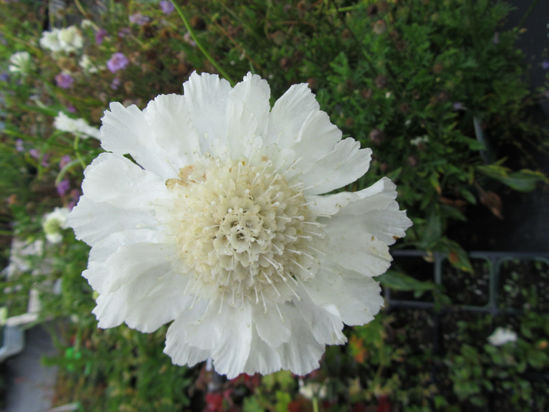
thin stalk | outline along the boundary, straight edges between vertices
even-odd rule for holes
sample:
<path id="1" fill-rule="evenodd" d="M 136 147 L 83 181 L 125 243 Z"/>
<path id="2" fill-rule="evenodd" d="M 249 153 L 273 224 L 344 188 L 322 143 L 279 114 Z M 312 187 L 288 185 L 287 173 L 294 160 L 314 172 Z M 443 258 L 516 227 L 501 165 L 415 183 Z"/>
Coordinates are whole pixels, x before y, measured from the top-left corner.
<path id="1" fill-rule="evenodd" d="M 190 25 L 186 17 L 181 9 L 177 4 L 175 0 L 170 0 L 183 22 L 185 26 L 191 37 L 196 44 L 199 49 L 202 53 L 215 68 L 224 78 L 228 80 L 231 85 L 234 86 L 234 82 L 231 78 L 218 64 L 208 52 L 207 52 L 198 39 L 194 31 Z"/>
<path id="2" fill-rule="evenodd" d="M 75 154 L 83 169 L 87 168 L 86 167 L 86 163 L 83 160 L 79 152 L 78 147 L 79 141 L 80 139 L 78 135 L 75 138 L 73 147 L 75 152 Z"/>

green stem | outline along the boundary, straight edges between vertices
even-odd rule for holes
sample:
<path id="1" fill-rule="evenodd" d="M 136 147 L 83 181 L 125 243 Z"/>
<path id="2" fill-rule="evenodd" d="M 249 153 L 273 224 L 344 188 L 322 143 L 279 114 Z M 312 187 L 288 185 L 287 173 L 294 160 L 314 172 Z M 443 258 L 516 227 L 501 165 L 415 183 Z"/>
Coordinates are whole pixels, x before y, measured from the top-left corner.
<path id="1" fill-rule="evenodd" d="M 86 165 L 81 156 L 78 150 L 79 138 L 78 134 L 75 138 L 74 143 L 74 148 L 75 154 L 83 169 L 87 168 L 86 167 Z"/>
<path id="2" fill-rule="evenodd" d="M 182 20 L 185 26 L 191 37 L 196 44 L 199 49 L 202 53 L 215 68 L 224 78 L 228 80 L 231 85 L 234 86 L 234 82 L 231 78 L 217 63 L 208 52 L 207 52 L 198 39 L 195 34 L 186 17 L 180 7 L 177 5 L 175 0 L 170 0 L 174 6 L 174 7 Z"/>
<path id="3" fill-rule="evenodd" d="M 312 401 L 313 407 L 313 412 L 319 412 L 318 400 L 317 397 L 313 397 Z"/>

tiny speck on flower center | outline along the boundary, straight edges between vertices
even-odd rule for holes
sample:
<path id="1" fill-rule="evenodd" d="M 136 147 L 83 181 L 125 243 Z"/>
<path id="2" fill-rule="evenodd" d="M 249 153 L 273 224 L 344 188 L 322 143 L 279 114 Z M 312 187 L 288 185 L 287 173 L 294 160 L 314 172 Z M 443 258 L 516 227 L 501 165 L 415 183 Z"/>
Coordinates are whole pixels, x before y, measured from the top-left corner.
<path id="1" fill-rule="evenodd" d="M 187 285 L 188 292 L 198 296 L 220 299 L 220 311 L 225 303 L 235 306 L 252 303 L 265 305 L 266 301 L 283 302 L 299 297 L 295 290 L 298 284 L 313 277 L 317 266 L 317 255 L 322 247 L 323 232 L 321 223 L 317 223 L 307 207 L 301 186 L 289 184 L 283 176 L 272 167 L 271 162 L 265 159 L 257 165 L 251 165 L 244 161 L 222 161 L 218 159 L 208 159 L 179 170 L 178 177 L 166 180 L 166 185 L 176 198 L 171 206 L 169 228 L 176 241 L 179 259 L 193 274 Z"/>

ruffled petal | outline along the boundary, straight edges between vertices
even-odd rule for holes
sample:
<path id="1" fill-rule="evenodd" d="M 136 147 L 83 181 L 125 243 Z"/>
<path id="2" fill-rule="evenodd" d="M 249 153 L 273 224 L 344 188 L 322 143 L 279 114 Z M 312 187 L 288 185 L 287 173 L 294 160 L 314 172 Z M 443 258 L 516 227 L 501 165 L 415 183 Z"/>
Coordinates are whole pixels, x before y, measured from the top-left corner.
<path id="1" fill-rule="evenodd" d="M 122 205 L 125 209 L 136 210 L 151 210 L 153 202 L 168 196 L 168 192 L 163 180 L 153 173 L 141 168 L 126 158 L 109 153 L 102 153 L 87 167 L 84 173 L 85 178 L 82 185 L 83 195 L 95 202 L 103 202 L 117 207 Z"/>
<path id="2" fill-rule="evenodd" d="M 279 346 L 290 339 L 290 325 L 282 316 L 282 314 L 279 315 L 280 308 L 276 309 L 274 304 L 264 308 L 263 305 L 255 305 L 253 308 L 253 320 L 258 337 L 270 346 L 274 348 Z"/>
<path id="3" fill-rule="evenodd" d="M 229 95 L 229 102 L 227 108 L 227 136 L 226 149 L 231 159 L 236 160 L 246 159 L 251 160 L 262 152 L 263 140 L 260 136 L 264 136 L 268 123 L 268 119 L 270 107 L 269 99 L 270 95 L 270 89 L 268 83 L 256 75 L 248 73 L 241 82 L 236 85 L 231 91 Z M 223 153 L 219 155 L 223 158 Z"/>
<path id="4" fill-rule="evenodd" d="M 98 203 L 85 196 L 79 199 L 78 205 L 69 213 L 68 223 L 74 230 L 77 239 L 85 241 L 89 245 L 93 246 L 115 232 L 123 232 L 138 229 L 143 229 L 156 230 L 158 225 L 152 211 L 130 210 L 120 207 L 116 207 L 107 203 Z"/>
<path id="5" fill-rule="evenodd" d="M 256 330 L 252 330 L 252 338 L 251 345 L 253 349 L 251 350 L 243 372 L 252 375 L 256 373 L 259 373 L 264 375 L 276 372 L 282 368 L 282 365 L 279 353 L 275 350 L 261 338 L 259 336 Z"/>
<path id="6" fill-rule="evenodd" d="M 344 267 L 355 271 L 365 276 L 373 277 L 384 273 L 389 267 L 392 260 L 387 244 L 377 239 L 371 234 L 365 231 L 366 229 L 360 226 L 357 218 L 345 217 L 338 217 L 328 221 L 324 230 L 326 231 L 329 243 L 326 249 L 327 259 Z"/>
<path id="7" fill-rule="evenodd" d="M 160 95 L 148 103 L 147 107 L 143 111 L 144 116 L 154 139 L 158 145 L 164 149 L 166 156 L 166 160 L 169 164 L 171 169 L 176 170 L 193 163 L 195 159 L 199 157 L 201 152 L 200 147 L 199 136 L 194 128 L 190 112 L 186 102 L 184 96 L 175 94 Z"/>
<path id="8" fill-rule="evenodd" d="M 360 149 L 360 143 L 350 137 L 339 141 L 330 152 L 312 165 L 310 169 L 303 172 L 299 179 L 305 186 L 304 192 L 310 195 L 326 193 L 349 184 L 353 182 L 366 173 L 369 167 L 372 152 L 369 148 L 364 149 Z"/>
<path id="9" fill-rule="evenodd" d="M 276 144 L 281 148 L 287 148 L 293 145 L 302 127 L 306 120 L 311 114 L 319 110 L 319 105 L 314 95 L 309 88 L 307 84 L 302 84 L 292 85 L 275 103 L 270 114 L 269 121 L 269 130 L 267 136 L 266 144 Z"/>
<path id="10" fill-rule="evenodd" d="M 231 86 L 226 80 L 220 78 L 216 75 L 206 73 L 198 74 L 194 71 L 187 81 L 183 84 L 184 92 L 183 98 L 188 109 L 191 120 L 200 140 L 201 153 L 208 153 L 216 150 L 217 145 L 225 143 L 227 134 L 226 127 L 226 112 Z"/>
<path id="11" fill-rule="evenodd" d="M 331 310 L 335 309 L 343 322 L 348 325 L 361 325 L 370 322 L 379 311 L 382 306 L 384 301 L 380 294 L 381 289 L 378 283 L 373 279 L 361 276 L 358 274 L 341 268 L 337 269 L 333 268 L 325 267 L 325 269 L 317 274 L 313 282 L 305 282 L 304 286 L 311 299 L 318 305 L 323 307 L 328 306 Z"/>
<path id="12" fill-rule="evenodd" d="M 104 292 L 100 294 L 97 300 L 97 305 L 93 312 L 99 321 L 99 327 L 106 328 L 117 326 L 124 321 L 131 327 L 144 332 L 152 332 L 162 325 L 174 319 L 187 305 L 189 299 L 184 297 L 183 292 L 186 284 L 184 275 L 173 272 L 169 257 L 173 252 L 172 248 L 161 244 L 139 243 L 122 247 L 108 259 L 105 264 L 97 266 L 107 272 L 101 285 Z M 91 266 L 87 272 L 92 272 L 98 269 Z"/>
<path id="13" fill-rule="evenodd" d="M 143 113 L 137 106 L 133 105 L 126 107 L 116 102 L 110 104 L 109 109 L 105 113 L 102 119 L 102 126 L 100 129 L 100 138 L 102 147 L 106 150 L 121 156 L 129 153 L 139 165 L 165 179 L 176 175 L 178 169 L 171 164 L 169 152 L 162 148 L 155 139 L 154 131 L 150 129 Z"/>

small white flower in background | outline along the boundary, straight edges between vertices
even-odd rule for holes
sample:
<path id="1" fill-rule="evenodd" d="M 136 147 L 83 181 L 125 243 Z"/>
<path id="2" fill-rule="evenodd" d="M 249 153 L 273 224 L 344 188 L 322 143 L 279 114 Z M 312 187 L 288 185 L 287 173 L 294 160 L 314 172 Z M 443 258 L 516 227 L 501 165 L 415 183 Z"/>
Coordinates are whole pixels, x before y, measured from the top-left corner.
<path id="1" fill-rule="evenodd" d="M 87 19 L 83 19 L 80 25 L 81 25 L 81 27 L 85 29 L 88 28 L 95 27 L 93 22 L 91 20 Z"/>
<path id="2" fill-rule="evenodd" d="M 62 229 L 67 228 L 67 219 L 70 211 L 66 208 L 55 208 L 53 211 L 45 215 L 42 222 L 42 227 L 46 235 L 46 239 L 51 243 L 57 243 L 61 242 L 62 238 Z"/>
<path id="3" fill-rule="evenodd" d="M 104 150 L 85 171 L 82 197 L 68 217 L 77 237 L 91 245 L 88 269 L 82 274 L 99 294 L 94 312 L 102 329 L 123 324 L 148 333 L 171 321 L 164 350 L 176 364 L 191 366 L 212 357 L 214 369 L 232 378 L 242 373 L 270 373 L 284 368 L 303 375 L 318 367 L 326 344 L 344 344 L 343 324 L 358 325 L 370 322 L 383 304 L 379 284 L 372 277 L 385 273 L 392 259 L 387 248 L 403 235 L 412 222 L 398 209 L 396 186 L 386 177 L 360 192 L 327 194 L 359 179 L 368 169 L 372 154 L 352 138 L 342 139 L 342 133 L 322 110 L 306 83 L 292 86 L 271 108 L 269 83 L 250 73 L 234 87 L 216 75 L 193 73 L 184 85 L 184 95 L 159 95 L 143 110 L 113 102 L 101 121 L 100 140 Z"/>
<path id="4" fill-rule="evenodd" d="M 300 379 L 299 382 L 299 393 L 307 399 L 317 398 L 321 399 L 325 398 L 327 393 L 326 386 L 316 382 L 310 382 L 306 384 Z"/>
<path id="5" fill-rule="evenodd" d="M 9 278 L 30 270 L 31 270 L 31 266 L 30 261 L 32 257 L 41 256 L 44 250 L 44 242 L 40 239 L 31 242 L 22 240 L 15 237 L 12 241 L 10 249 L 10 258 L 8 266 L 2 271 Z"/>
<path id="6" fill-rule="evenodd" d="M 10 64 L 8 68 L 9 71 L 15 73 L 28 74 L 32 67 L 32 62 L 31 57 L 29 53 L 25 51 L 20 51 L 22 52 L 17 52 L 12 55 L 9 60 Z"/>
<path id="7" fill-rule="evenodd" d="M 98 72 L 98 68 L 91 60 L 88 55 L 84 54 L 81 58 L 79 62 L 80 67 L 84 70 L 84 72 L 91 74 Z"/>
<path id="8" fill-rule="evenodd" d="M 508 328 L 504 328 L 498 327 L 488 338 L 489 344 L 496 346 L 501 346 L 507 343 L 516 341 L 517 337 L 516 333 L 512 330 Z"/>
<path id="9" fill-rule="evenodd" d="M 93 137 L 99 140 L 99 130 L 94 127 L 89 125 L 85 119 L 74 119 L 69 117 L 65 114 L 60 111 L 54 120 L 54 127 L 58 130 L 71 133 L 78 136 L 83 139 L 85 139 L 89 137 Z"/>
<path id="10" fill-rule="evenodd" d="M 415 138 L 410 140 L 410 142 L 413 146 L 417 146 L 425 144 L 429 141 L 429 137 L 427 136 L 419 136 Z"/>
<path id="11" fill-rule="evenodd" d="M 75 26 L 71 26 L 66 28 L 60 29 L 56 28 L 50 31 L 43 32 L 40 41 L 41 47 L 55 52 L 64 52 L 69 53 L 81 49 L 83 46 L 83 38 L 79 29 Z"/>

